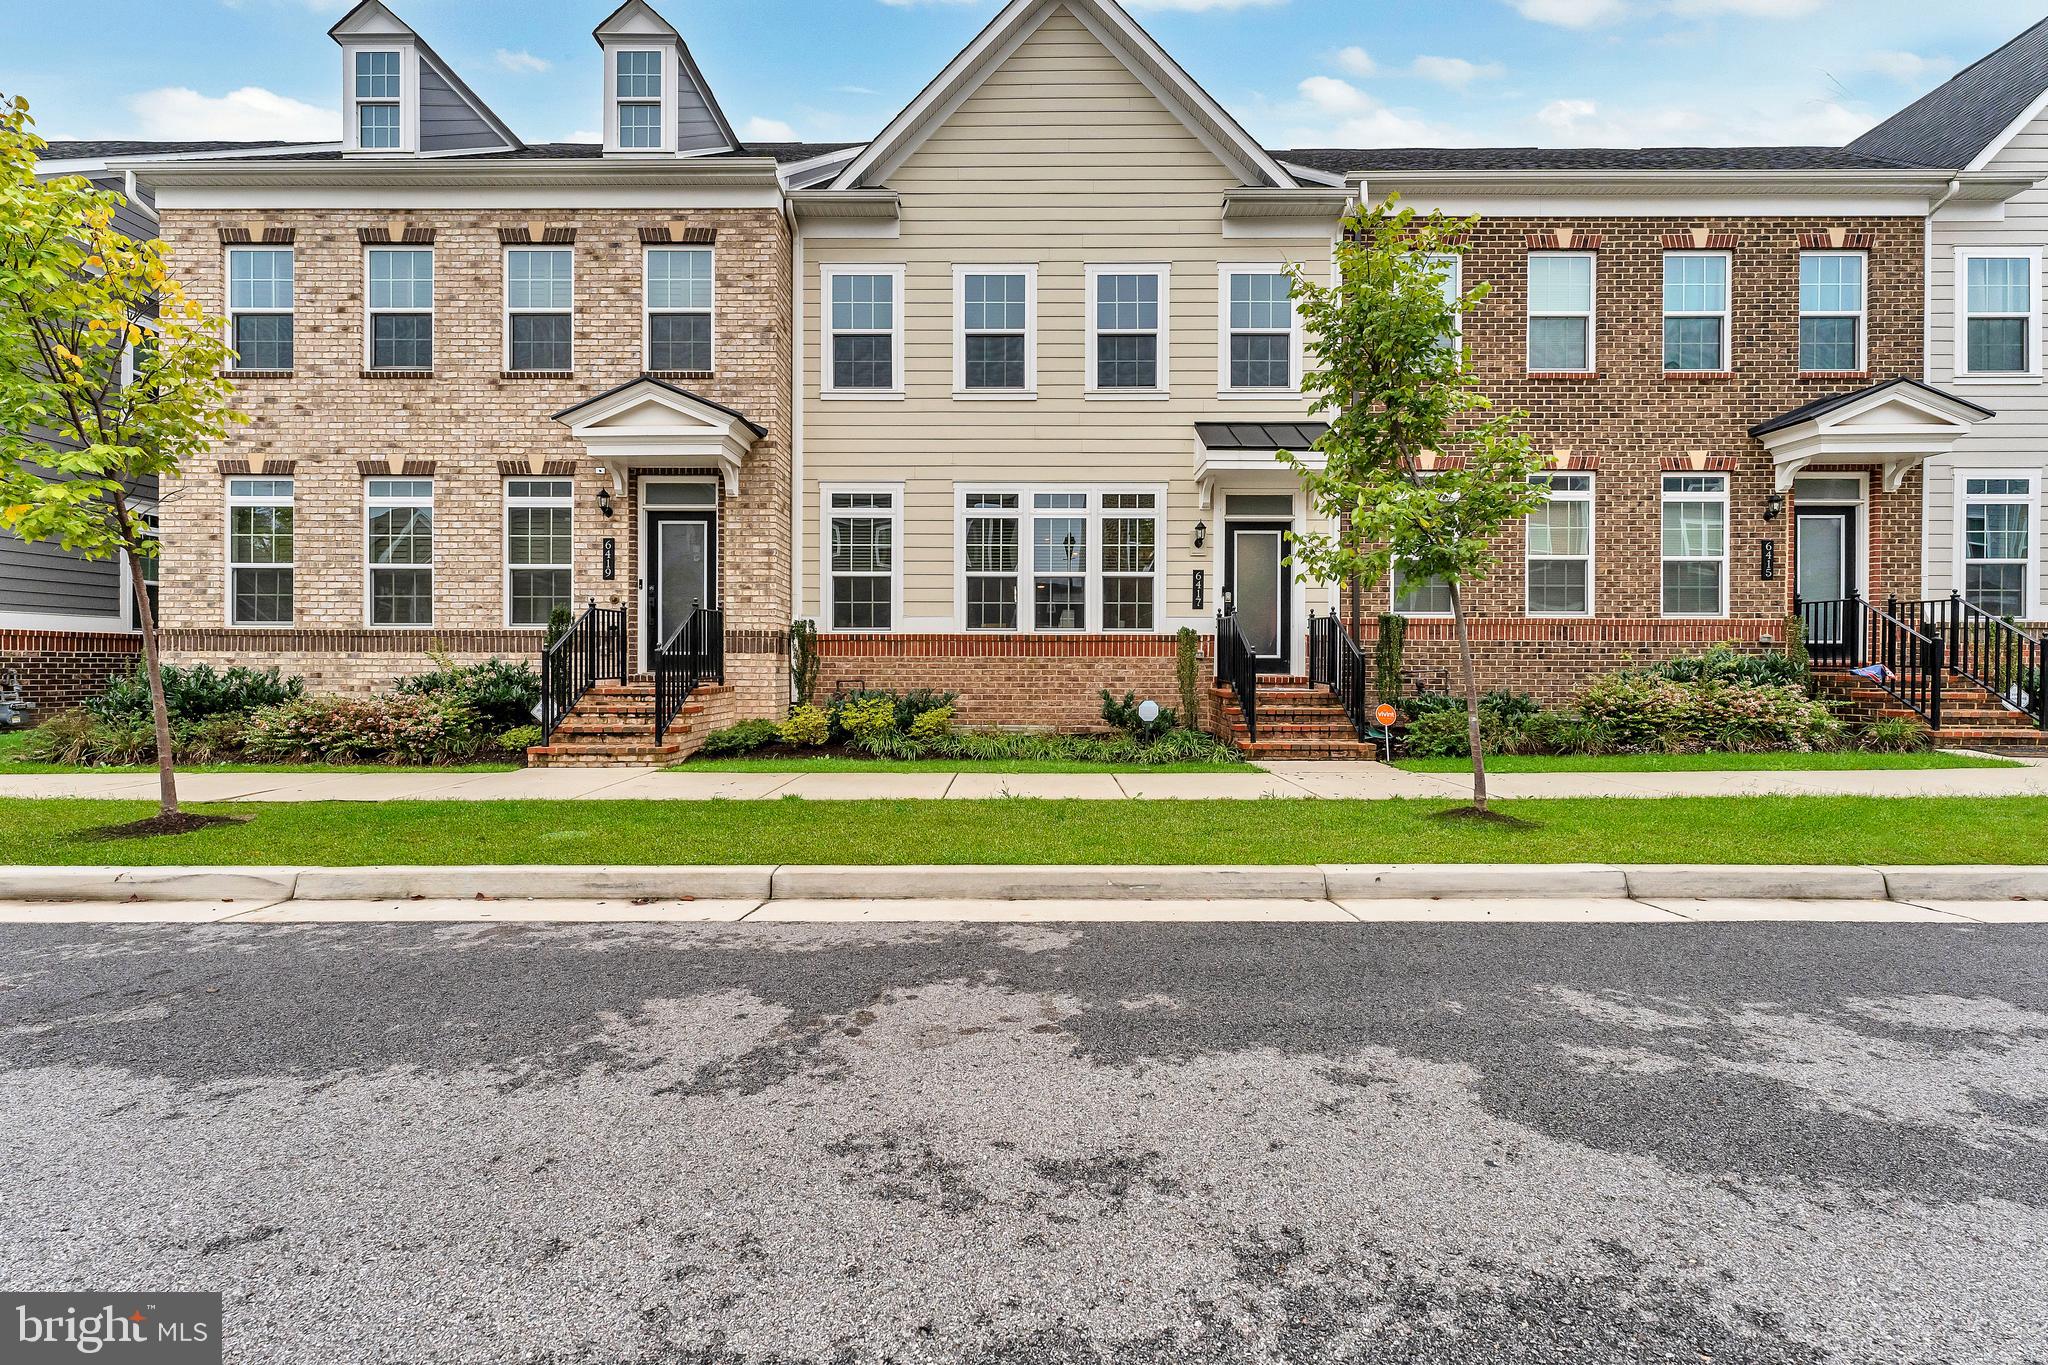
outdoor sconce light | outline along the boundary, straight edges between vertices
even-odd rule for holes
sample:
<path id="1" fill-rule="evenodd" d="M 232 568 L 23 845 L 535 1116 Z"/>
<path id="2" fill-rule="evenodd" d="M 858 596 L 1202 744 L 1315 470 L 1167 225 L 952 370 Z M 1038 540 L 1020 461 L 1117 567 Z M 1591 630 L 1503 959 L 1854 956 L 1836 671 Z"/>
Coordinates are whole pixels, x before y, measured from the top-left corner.
<path id="1" fill-rule="evenodd" d="M 1198 520 L 1194 528 L 1194 547 L 1198 550 L 1205 547 L 1207 531 L 1206 523 Z"/>
<path id="2" fill-rule="evenodd" d="M 1767 495 L 1764 516 L 1766 522 L 1775 521 L 1783 514 L 1786 503 L 1786 495 L 1779 492 L 1773 492 Z"/>
<path id="3" fill-rule="evenodd" d="M 614 516 L 612 493 L 607 489 L 600 489 L 597 495 L 597 504 L 602 515 L 608 519 Z"/>

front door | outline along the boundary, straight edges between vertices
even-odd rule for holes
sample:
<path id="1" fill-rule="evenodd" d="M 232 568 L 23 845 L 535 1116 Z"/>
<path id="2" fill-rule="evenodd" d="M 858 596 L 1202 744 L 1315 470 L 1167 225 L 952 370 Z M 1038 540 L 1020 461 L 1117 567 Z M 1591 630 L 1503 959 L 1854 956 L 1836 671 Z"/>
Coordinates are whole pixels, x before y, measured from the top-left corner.
<path id="1" fill-rule="evenodd" d="M 646 616 L 650 627 L 646 641 L 649 653 L 675 636 L 696 608 L 716 605 L 716 515 L 708 511 L 657 511 L 648 513 L 648 561 L 650 570 Z"/>
<path id="2" fill-rule="evenodd" d="M 1857 581 L 1856 550 L 1856 508 L 1852 506 L 1799 507 L 1796 514 L 1796 590 L 1803 603 L 1845 603 Z M 1808 612 L 1808 644 L 1834 645 L 1843 643 L 1847 626 L 1846 608 L 1825 607 Z"/>
<path id="3" fill-rule="evenodd" d="M 1287 534 L 1292 524 L 1284 522 L 1229 522 L 1226 529 L 1225 591 L 1230 594 L 1238 629 L 1262 673 L 1287 673 L 1291 651 L 1291 595 L 1285 564 Z"/>

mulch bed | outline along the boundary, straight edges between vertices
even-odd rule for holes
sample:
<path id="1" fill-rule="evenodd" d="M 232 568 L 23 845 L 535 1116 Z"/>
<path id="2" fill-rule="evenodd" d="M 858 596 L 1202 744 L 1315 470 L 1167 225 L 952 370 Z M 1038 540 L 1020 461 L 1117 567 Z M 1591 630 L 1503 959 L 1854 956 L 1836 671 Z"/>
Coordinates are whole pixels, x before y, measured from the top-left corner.
<path id="1" fill-rule="evenodd" d="M 80 831 L 79 838 L 99 841 L 114 841 L 184 834 L 208 827 L 249 823 L 252 817 L 204 815 L 181 812 L 170 816 L 160 815 L 143 820 L 120 825 L 101 827 Z"/>

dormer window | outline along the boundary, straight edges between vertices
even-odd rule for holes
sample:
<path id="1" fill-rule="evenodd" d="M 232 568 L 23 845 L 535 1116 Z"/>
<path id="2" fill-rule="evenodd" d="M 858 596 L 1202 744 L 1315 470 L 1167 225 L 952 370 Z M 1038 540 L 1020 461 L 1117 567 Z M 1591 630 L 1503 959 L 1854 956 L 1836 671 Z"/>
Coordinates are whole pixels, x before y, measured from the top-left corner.
<path id="1" fill-rule="evenodd" d="M 357 144 L 362 150 L 399 150 L 402 146 L 401 93 L 402 89 L 401 54 L 395 50 L 359 50 L 353 54 Z"/>
<path id="2" fill-rule="evenodd" d="M 660 150 L 662 146 L 662 54 L 656 50 L 627 50 L 616 53 L 616 73 L 618 144 L 624 150 Z"/>

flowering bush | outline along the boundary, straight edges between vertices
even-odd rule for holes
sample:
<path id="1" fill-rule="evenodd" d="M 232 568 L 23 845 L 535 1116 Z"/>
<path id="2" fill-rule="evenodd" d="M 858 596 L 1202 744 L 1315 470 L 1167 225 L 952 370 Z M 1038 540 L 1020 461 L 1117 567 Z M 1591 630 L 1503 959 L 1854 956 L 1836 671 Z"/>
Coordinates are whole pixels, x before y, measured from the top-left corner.
<path id="1" fill-rule="evenodd" d="M 433 764 L 463 761 L 490 747 L 477 713 L 459 704 L 427 696 L 328 696 L 304 698 L 261 710 L 250 716 L 244 749 L 257 759 L 294 762 Z"/>

